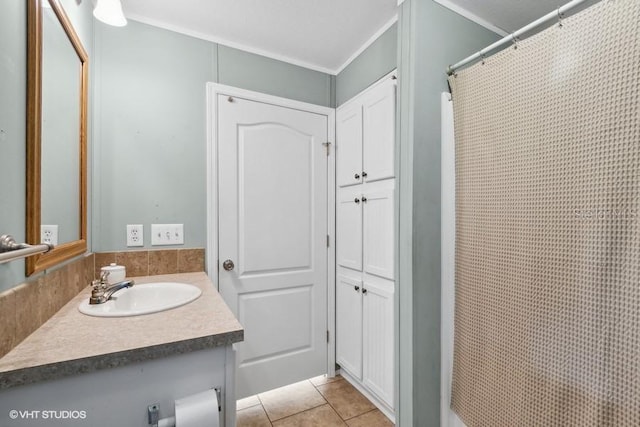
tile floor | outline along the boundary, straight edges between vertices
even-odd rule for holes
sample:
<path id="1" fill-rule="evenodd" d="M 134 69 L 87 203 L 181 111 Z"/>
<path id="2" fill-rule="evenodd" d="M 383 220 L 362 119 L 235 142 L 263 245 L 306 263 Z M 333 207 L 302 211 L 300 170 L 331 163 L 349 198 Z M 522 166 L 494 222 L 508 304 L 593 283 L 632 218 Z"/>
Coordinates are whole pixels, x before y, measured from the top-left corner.
<path id="1" fill-rule="evenodd" d="M 290 427 L 294 426 L 315 427 L 349 426 L 354 427 L 389 427 L 394 425 L 370 401 L 345 380 L 341 377 L 329 378 L 322 376 L 239 400 L 237 404 L 237 427 Z"/>

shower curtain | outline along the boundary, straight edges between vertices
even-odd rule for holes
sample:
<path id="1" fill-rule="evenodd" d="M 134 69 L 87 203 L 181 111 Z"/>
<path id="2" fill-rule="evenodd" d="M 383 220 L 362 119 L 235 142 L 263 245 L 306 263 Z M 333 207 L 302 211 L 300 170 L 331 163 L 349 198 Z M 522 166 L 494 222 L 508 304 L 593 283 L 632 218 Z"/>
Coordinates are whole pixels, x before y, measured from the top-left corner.
<path id="1" fill-rule="evenodd" d="M 455 335 L 451 407 L 468 426 L 640 426 L 640 0 L 604 0 L 491 57 L 457 73 L 449 79 L 453 94 L 456 148 L 456 184 Z"/>

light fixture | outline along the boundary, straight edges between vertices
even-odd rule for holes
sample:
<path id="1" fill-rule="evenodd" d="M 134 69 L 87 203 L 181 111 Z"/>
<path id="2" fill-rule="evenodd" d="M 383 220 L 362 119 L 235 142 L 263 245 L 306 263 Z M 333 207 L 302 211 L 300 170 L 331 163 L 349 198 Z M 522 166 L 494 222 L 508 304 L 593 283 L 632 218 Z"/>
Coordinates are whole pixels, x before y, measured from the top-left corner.
<path id="1" fill-rule="evenodd" d="M 123 13 L 120 0 L 98 0 L 93 12 L 95 18 L 109 25 L 121 27 L 126 25 L 127 21 Z"/>

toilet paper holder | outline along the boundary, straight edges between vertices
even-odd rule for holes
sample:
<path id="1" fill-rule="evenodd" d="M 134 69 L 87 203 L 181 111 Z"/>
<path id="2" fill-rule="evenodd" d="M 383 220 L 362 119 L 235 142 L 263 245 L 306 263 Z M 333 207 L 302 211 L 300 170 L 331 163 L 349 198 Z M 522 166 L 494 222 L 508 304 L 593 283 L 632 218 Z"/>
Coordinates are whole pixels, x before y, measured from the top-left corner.
<path id="1" fill-rule="evenodd" d="M 154 427 L 166 427 L 175 426 L 175 417 L 170 417 L 162 419 L 159 418 L 160 405 L 157 403 L 148 406 L 148 424 Z M 222 412 L 221 401 L 221 388 L 216 386 L 215 390 L 218 404 L 218 412 Z"/>

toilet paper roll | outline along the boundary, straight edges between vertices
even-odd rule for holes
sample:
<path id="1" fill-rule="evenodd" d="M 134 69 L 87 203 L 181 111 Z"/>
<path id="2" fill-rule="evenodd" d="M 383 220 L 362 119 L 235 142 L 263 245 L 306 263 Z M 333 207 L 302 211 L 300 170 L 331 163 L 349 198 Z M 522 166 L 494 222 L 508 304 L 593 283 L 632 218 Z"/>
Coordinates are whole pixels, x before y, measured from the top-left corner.
<path id="1" fill-rule="evenodd" d="M 219 405 L 215 389 L 205 391 L 175 401 L 175 423 L 176 427 L 219 427 L 219 413 L 218 409 Z"/>

